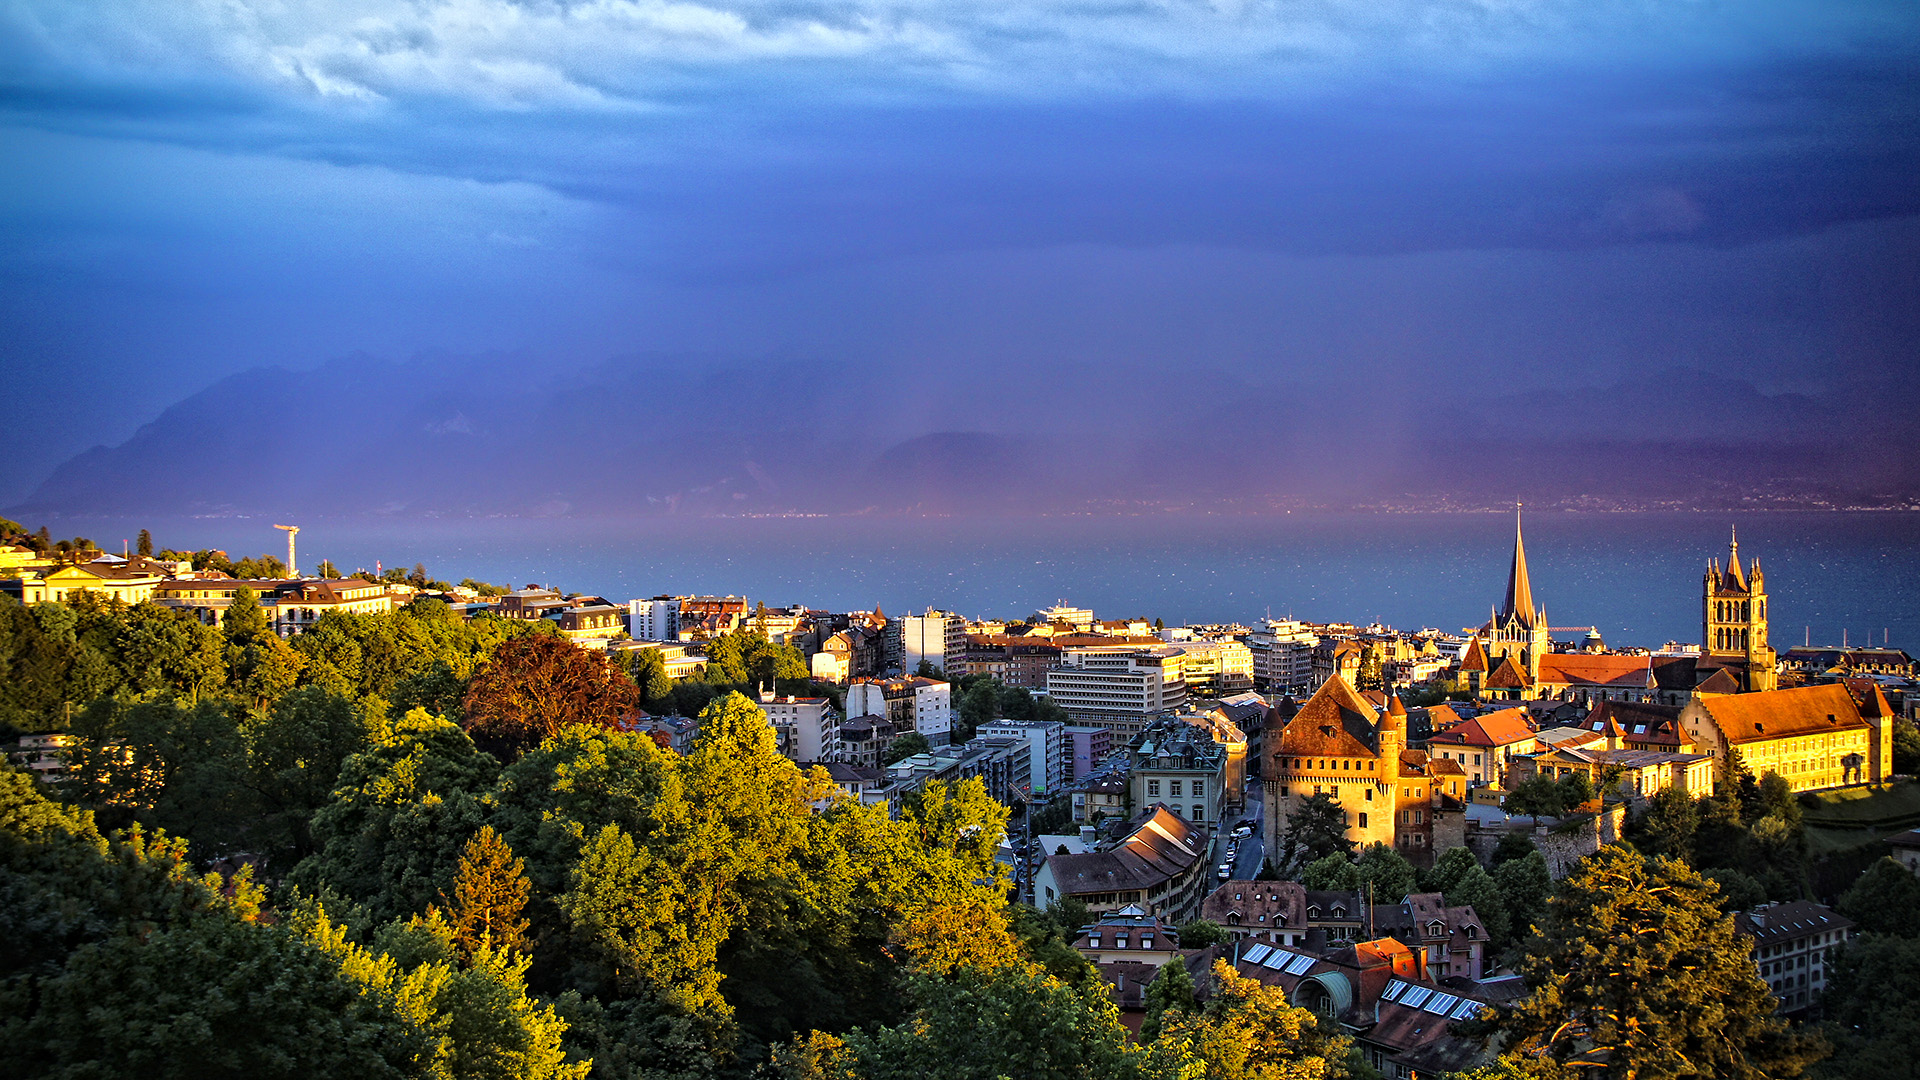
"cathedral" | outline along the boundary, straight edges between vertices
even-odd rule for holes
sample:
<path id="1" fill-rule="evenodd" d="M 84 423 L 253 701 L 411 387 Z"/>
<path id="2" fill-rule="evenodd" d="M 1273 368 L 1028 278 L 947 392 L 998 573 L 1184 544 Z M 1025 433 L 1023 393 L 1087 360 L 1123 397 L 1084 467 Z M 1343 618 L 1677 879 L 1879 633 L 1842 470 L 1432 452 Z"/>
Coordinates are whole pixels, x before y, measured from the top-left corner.
<path id="1" fill-rule="evenodd" d="M 1516 535 L 1505 598 L 1465 649 L 1459 671 L 1469 691 L 1479 698 L 1485 694 L 1503 698 L 1525 699 L 1540 680 L 1541 658 L 1552 649 L 1546 612 L 1534 605 L 1519 513 L 1516 509 Z"/>
<path id="2" fill-rule="evenodd" d="M 1746 692 L 1767 691 L 1777 689 L 1777 667 L 1775 651 L 1768 642 L 1768 601 L 1760 559 L 1753 559 L 1750 570 L 1742 569 L 1736 530 L 1732 535 L 1727 566 L 1723 571 L 1716 560 L 1709 560 L 1703 583 L 1703 632 L 1701 651 L 1703 658 L 1728 670 Z"/>

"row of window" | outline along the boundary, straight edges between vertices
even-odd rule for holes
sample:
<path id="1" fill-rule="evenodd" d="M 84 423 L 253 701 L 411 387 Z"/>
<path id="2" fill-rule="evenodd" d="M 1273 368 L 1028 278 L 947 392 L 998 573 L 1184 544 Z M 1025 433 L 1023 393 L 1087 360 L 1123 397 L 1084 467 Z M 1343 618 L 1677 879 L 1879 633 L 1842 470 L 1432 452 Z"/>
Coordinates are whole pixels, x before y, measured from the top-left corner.
<path id="1" fill-rule="evenodd" d="M 1356 759 L 1310 759 L 1288 758 L 1282 760 L 1282 767 L 1289 770 L 1302 771 L 1362 771 L 1360 761 Z M 1375 772 L 1376 761 L 1370 759 L 1365 761 L 1365 772 Z"/>
<path id="2" fill-rule="evenodd" d="M 1169 780 L 1168 785 L 1168 794 L 1173 797 L 1180 797 L 1183 793 L 1183 785 L 1189 782 L 1178 780 Z M 1147 779 L 1147 797 L 1159 797 L 1161 793 L 1161 781 L 1157 779 Z M 1192 797 L 1205 798 L 1205 781 L 1199 780 L 1190 781 Z"/>

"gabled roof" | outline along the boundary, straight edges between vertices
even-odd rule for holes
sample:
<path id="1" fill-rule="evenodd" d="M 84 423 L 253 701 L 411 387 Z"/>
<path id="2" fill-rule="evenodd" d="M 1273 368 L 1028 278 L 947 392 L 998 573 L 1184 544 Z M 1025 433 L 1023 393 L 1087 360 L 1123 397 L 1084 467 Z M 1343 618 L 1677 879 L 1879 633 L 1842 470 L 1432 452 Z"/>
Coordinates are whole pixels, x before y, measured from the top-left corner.
<path id="1" fill-rule="evenodd" d="M 1735 745 L 1778 738 L 1853 730 L 1868 726 L 1845 687 L 1837 684 L 1823 684 L 1789 689 L 1703 698 L 1699 702 L 1729 741 Z"/>
<path id="2" fill-rule="evenodd" d="M 1271 754 L 1285 755 L 1372 756 L 1377 754 L 1376 725 L 1380 715 L 1340 676 L 1336 675 L 1327 680 L 1286 724 Z"/>
<path id="3" fill-rule="evenodd" d="M 1470 640 L 1462 658 L 1460 668 L 1461 672 L 1478 671 L 1489 671 L 1488 659 L 1479 637 L 1475 635 Z"/>
<path id="4" fill-rule="evenodd" d="M 1533 686 L 1532 679 L 1525 670 L 1520 668 L 1515 663 L 1513 657 L 1510 653 L 1502 659 L 1502 663 L 1488 678 L 1485 684 L 1488 688 L 1499 689 L 1524 689 Z"/>
<path id="5" fill-rule="evenodd" d="M 1623 738 L 1629 743 L 1677 746 L 1691 741 L 1681 729 L 1678 719 L 1681 710 L 1679 706 L 1611 701 L 1597 703 L 1582 727 L 1590 733 L 1598 734 L 1608 721 L 1618 724 Z"/>
<path id="6" fill-rule="evenodd" d="M 1650 689 L 1655 685 L 1650 656 L 1549 653 L 1540 657 L 1539 683 L 1638 689 Z"/>
<path id="7" fill-rule="evenodd" d="M 1045 860 L 1058 889 L 1069 895 L 1136 889 L 1148 890 L 1183 873 L 1200 859 L 1198 835 L 1189 823 L 1158 804 L 1122 842 L 1107 851 L 1078 855 L 1053 855 Z"/>
<path id="8" fill-rule="evenodd" d="M 1726 666 L 1717 669 L 1696 687 L 1698 693 L 1716 695 L 1732 695 L 1740 693 L 1742 688 L 1738 679 L 1734 677 Z"/>
<path id="9" fill-rule="evenodd" d="M 1515 706 L 1466 720 L 1445 732 L 1437 733 L 1431 738 L 1430 743 L 1441 745 L 1465 745 L 1491 748 L 1523 742 L 1535 738 L 1535 733 L 1528 723 L 1526 710 Z"/>

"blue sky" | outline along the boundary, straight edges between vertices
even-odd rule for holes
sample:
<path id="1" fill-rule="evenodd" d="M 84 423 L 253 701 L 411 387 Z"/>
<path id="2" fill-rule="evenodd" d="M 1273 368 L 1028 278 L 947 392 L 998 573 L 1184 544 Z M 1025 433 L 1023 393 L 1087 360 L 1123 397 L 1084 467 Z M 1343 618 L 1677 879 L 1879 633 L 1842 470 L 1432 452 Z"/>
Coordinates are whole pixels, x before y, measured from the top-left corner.
<path id="1" fill-rule="evenodd" d="M 1920 9 L 1910 2 L 1646 2 L 792 3 L 223 0 L 0 0 L 0 348 L 13 467 L 0 473 L 1 504 L 80 449 L 122 441 L 164 406 L 228 374 L 269 364 L 304 370 L 338 357 L 513 352 L 546 369 L 642 351 L 856 363 L 895 372 L 903 397 L 885 406 L 924 427 L 1026 431 L 1065 421 L 1097 431 L 1128 416 L 1117 400 L 1015 401 L 1002 380 L 1020 369 L 1206 379 L 1331 395 L 1359 421 L 1370 403 L 1563 386 L 1611 387 L 1676 369 L 1712 373 L 1768 393 L 1882 385 L 1914 375 L 1920 266 Z"/>

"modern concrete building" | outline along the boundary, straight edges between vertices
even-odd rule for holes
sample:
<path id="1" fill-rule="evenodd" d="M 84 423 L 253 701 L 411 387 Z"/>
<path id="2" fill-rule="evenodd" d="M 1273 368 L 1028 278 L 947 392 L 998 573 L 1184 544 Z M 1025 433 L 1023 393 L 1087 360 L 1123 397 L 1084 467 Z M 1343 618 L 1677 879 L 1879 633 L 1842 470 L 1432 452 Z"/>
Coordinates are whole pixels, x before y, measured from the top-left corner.
<path id="1" fill-rule="evenodd" d="M 1108 729 L 1094 726 L 1069 725 L 1062 729 L 1067 742 L 1068 780 L 1076 780 L 1089 774 L 1110 756 L 1112 749 L 1112 733 Z"/>
<path id="2" fill-rule="evenodd" d="M 1027 741 L 1030 749 L 1029 775 L 1024 782 L 1034 796 L 1045 797 L 1058 790 L 1068 778 L 1068 768 L 1066 726 L 1056 721 L 1014 720 L 1002 718 L 980 726 L 975 733 L 979 736 L 1020 738 Z"/>
<path id="3" fill-rule="evenodd" d="M 628 601 L 628 633 L 632 639 L 640 641 L 678 641 L 680 600 L 670 597 L 657 597 L 650 599 L 636 599 Z"/>
<path id="4" fill-rule="evenodd" d="M 944 676 L 956 676 L 960 673 L 952 669 L 964 659 L 967 649 L 966 621 L 960 616 L 930 608 L 922 615 L 908 615 L 888 622 L 888 633 L 897 638 L 900 671 L 908 676 L 918 672 L 923 662 Z"/>
<path id="5" fill-rule="evenodd" d="M 1154 714 L 1185 707 L 1188 689 L 1182 677 L 1178 649 L 1169 646 L 1149 647 L 1127 645 L 1077 648 L 1065 651 L 1062 666 L 1047 672 L 1047 693 L 1076 725 L 1104 726 L 1120 738 L 1132 739 Z"/>
<path id="6" fill-rule="evenodd" d="M 839 716 L 832 708 L 830 699 L 822 697 L 775 696 L 764 692 L 757 704 L 779 735 L 783 753 L 791 759 L 803 765 L 828 761 L 839 743 Z"/>

